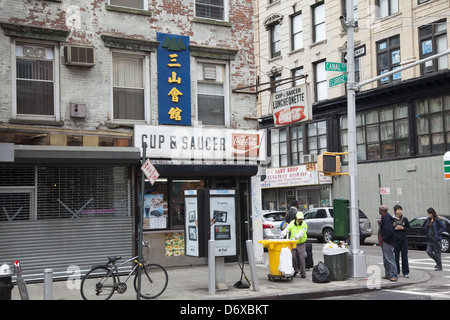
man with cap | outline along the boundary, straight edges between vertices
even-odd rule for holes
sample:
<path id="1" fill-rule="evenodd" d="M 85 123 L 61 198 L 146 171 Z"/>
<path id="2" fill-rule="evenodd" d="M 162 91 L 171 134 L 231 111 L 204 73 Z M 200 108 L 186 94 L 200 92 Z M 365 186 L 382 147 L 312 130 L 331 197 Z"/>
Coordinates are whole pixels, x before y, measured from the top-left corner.
<path id="1" fill-rule="evenodd" d="M 306 278 L 306 265 L 305 260 L 307 255 L 306 251 L 307 229 L 307 224 L 303 221 L 304 217 L 303 212 L 300 211 L 296 213 L 296 219 L 292 220 L 286 228 L 282 232 L 281 234 L 283 238 L 290 231 L 290 240 L 297 240 L 297 247 L 292 249 L 292 255 L 294 271 L 295 271 L 294 276 L 300 272 L 301 278 Z"/>
<path id="2" fill-rule="evenodd" d="M 296 218 L 296 214 L 298 211 L 298 207 L 300 203 L 296 200 L 293 200 L 290 205 L 292 205 L 291 206 L 286 215 L 286 222 L 289 223 Z"/>
<path id="3" fill-rule="evenodd" d="M 389 279 L 391 281 L 398 281 L 397 269 L 394 256 L 394 242 L 395 230 L 393 224 L 393 218 L 388 212 L 388 207 L 385 205 L 380 205 L 379 208 L 379 213 L 381 216 L 379 223 L 378 238 L 380 245 L 382 249 L 383 257 L 383 263 L 385 270 L 385 279 Z"/>

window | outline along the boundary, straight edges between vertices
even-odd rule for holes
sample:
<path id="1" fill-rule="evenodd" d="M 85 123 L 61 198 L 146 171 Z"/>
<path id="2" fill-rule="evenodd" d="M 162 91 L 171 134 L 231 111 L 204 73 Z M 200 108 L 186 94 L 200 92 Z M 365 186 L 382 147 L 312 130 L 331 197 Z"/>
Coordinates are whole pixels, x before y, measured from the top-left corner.
<path id="1" fill-rule="evenodd" d="M 450 151 L 450 95 L 447 95 L 413 101 L 414 105 L 417 133 L 418 137 L 417 146 L 417 150 L 419 154 L 428 153 L 432 153 Z"/>
<path id="2" fill-rule="evenodd" d="M 273 58 L 277 57 L 281 55 L 281 44 L 280 31 L 281 25 L 278 23 L 276 23 L 269 26 L 270 40 L 270 48 L 271 58 Z"/>
<path id="3" fill-rule="evenodd" d="M 447 38 L 446 21 L 444 20 L 426 26 L 419 29 L 420 55 L 420 59 L 428 57 L 447 50 Z M 437 59 L 429 61 L 421 65 L 421 74 L 436 72 L 440 70 L 448 68 L 448 59 L 447 54 Z"/>
<path id="4" fill-rule="evenodd" d="M 56 115 L 57 95 L 58 89 L 55 81 L 56 69 L 57 68 L 54 57 L 56 56 L 54 47 L 45 45 L 26 43 L 16 43 L 16 79 L 15 83 L 16 99 L 16 115 L 21 116 L 36 115 L 54 119 Z"/>
<path id="5" fill-rule="evenodd" d="M 353 16 L 355 23 L 355 27 L 359 26 L 358 25 L 358 7 L 357 0 L 354 0 L 353 3 Z M 343 15 L 346 19 L 347 17 L 347 0 L 342 0 L 342 9 Z"/>
<path id="6" fill-rule="evenodd" d="M 147 1 L 141 0 L 109 0 L 109 4 L 115 6 L 131 8 L 147 10 Z"/>
<path id="7" fill-rule="evenodd" d="M 326 121 L 320 121 L 322 122 L 311 123 L 307 125 L 307 132 L 308 136 L 307 141 L 308 149 L 308 153 L 317 155 L 321 154 L 327 150 L 326 124 Z"/>
<path id="8" fill-rule="evenodd" d="M 294 51 L 303 48 L 303 31 L 302 14 L 300 13 L 291 17 L 291 21 L 292 45 L 292 51 Z"/>
<path id="9" fill-rule="evenodd" d="M 290 128 L 290 135 L 291 155 L 291 159 L 292 165 L 297 165 L 301 163 L 302 161 L 302 156 L 304 155 L 303 148 L 303 141 L 304 143 L 303 136 L 303 126 L 296 126 Z"/>
<path id="10" fill-rule="evenodd" d="M 144 71 L 144 65 L 148 65 L 148 63 L 144 63 L 145 57 L 140 55 L 125 54 L 119 53 L 113 53 L 113 115 L 115 120 L 145 120 L 145 85 L 144 74 L 148 73 Z"/>
<path id="11" fill-rule="evenodd" d="M 300 68 L 293 69 L 292 72 L 292 77 L 297 77 L 303 75 L 304 75 L 304 68 L 302 67 L 298 67 Z M 305 78 L 301 78 L 299 79 L 294 79 L 293 82 L 293 87 L 300 85 L 305 83 Z"/>
<path id="12" fill-rule="evenodd" d="M 197 70 L 197 93 L 198 115 L 198 120 L 202 122 L 205 125 L 218 125 L 222 126 L 226 125 L 227 114 L 226 113 L 227 108 L 226 89 L 226 66 L 221 64 L 215 64 L 199 62 Z"/>
<path id="13" fill-rule="evenodd" d="M 380 18 L 384 18 L 399 12 L 399 0 L 376 0 L 377 12 L 377 17 Z"/>
<path id="14" fill-rule="evenodd" d="M 225 0 L 195 0 L 195 16 L 201 18 L 226 21 L 225 12 Z"/>
<path id="15" fill-rule="evenodd" d="M 271 92 L 273 93 L 278 92 L 282 90 L 283 85 L 276 85 L 279 84 L 281 81 L 281 74 L 279 73 L 277 73 L 270 76 L 270 80 Z"/>
<path id="16" fill-rule="evenodd" d="M 396 69 L 401 66 L 400 43 L 400 36 L 395 36 L 388 39 L 378 42 L 377 43 L 377 60 L 378 76 L 388 72 Z M 401 80 L 401 72 L 383 78 L 379 81 L 380 85 L 392 83 L 392 82 Z"/>
<path id="17" fill-rule="evenodd" d="M 363 112 L 357 112 L 356 117 L 357 160 L 371 160 L 383 158 L 389 158 L 400 157 L 409 155 L 409 133 L 408 108 L 406 104 Z M 340 120 L 341 140 L 342 152 L 348 152 L 348 140 L 347 132 L 348 128 L 347 121 L 347 116 L 342 116 Z"/>
<path id="18" fill-rule="evenodd" d="M 325 7 L 324 3 L 322 3 L 312 8 L 313 14 L 313 43 L 318 42 L 326 39 L 325 17 Z"/>
<path id="19" fill-rule="evenodd" d="M 287 129 L 272 129 L 271 132 L 271 148 L 272 162 L 271 167 L 280 167 L 288 165 L 288 161 L 287 138 Z"/>
<path id="20" fill-rule="evenodd" d="M 327 85 L 327 74 L 325 70 L 325 61 L 321 61 L 314 64 L 315 93 L 316 101 L 320 101 L 326 99 L 327 99 L 327 94 L 328 90 Z"/>

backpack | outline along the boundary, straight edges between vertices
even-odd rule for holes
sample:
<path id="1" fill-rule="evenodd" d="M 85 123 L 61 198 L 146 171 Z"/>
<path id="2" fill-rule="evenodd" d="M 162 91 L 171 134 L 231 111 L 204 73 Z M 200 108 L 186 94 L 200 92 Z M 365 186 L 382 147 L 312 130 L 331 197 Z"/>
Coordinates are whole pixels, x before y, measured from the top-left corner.
<path id="1" fill-rule="evenodd" d="M 326 283 L 331 281 L 331 274 L 328 268 L 323 262 L 319 262 L 318 264 L 313 267 L 312 274 L 312 278 L 313 282 L 318 283 Z"/>

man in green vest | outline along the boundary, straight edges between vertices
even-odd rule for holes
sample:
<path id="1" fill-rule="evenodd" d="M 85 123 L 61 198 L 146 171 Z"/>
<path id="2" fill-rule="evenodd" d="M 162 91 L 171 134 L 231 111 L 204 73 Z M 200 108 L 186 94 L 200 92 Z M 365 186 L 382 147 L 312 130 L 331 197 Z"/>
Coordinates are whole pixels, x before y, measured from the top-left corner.
<path id="1" fill-rule="evenodd" d="M 301 278 L 306 278 L 306 267 L 305 260 L 307 255 L 306 252 L 307 228 L 307 224 L 303 221 L 304 217 L 303 212 L 296 212 L 296 219 L 291 221 L 287 227 L 283 231 L 281 235 L 284 237 L 290 231 L 290 240 L 297 240 L 297 247 L 292 249 L 293 266 L 295 271 L 294 276 L 300 273 Z"/>

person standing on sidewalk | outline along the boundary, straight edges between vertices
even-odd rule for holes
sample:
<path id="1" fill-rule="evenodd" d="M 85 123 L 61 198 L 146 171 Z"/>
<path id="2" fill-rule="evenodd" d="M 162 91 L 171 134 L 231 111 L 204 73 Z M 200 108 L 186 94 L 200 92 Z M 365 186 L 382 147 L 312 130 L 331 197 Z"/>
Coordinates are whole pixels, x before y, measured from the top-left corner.
<path id="1" fill-rule="evenodd" d="M 385 270 L 385 279 L 389 279 L 391 281 L 398 281 L 397 270 L 395 263 L 394 252 L 394 235 L 395 231 L 393 225 L 393 220 L 392 216 L 388 212 L 388 207 L 382 204 L 379 208 L 379 213 L 381 216 L 379 223 L 378 237 L 380 245 L 382 249 L 383 257 L 383 263 Z"/>
<path id="2" fill-rule="evenodd" d="M 298 211 L 299 202 L 297 200 L 293 200 L 290 205 L 291 206 L 287 212 L 286 215 L 286 221 L 288 224 L 292 221 L 296 219 L 296 215 Z"/>
<path id="3" fill-rule="evenodd" d="M 290 222 L 288 226 L 285 228 L 281 234 L 282 237 L 286 236 L 287 233 L 290 232 L 290 240 L 297 240 L 297 247 L 292 249 L 292 259 L 294 270 L 294 276 L 300 273 L 301 278 L 306 278 L 306 259 L 307 255 L 306 251 L 307 231 L 307 224 L 303 221 L 304 217 L 303 212 L 300 211 L 296 213 L 296 219 Z"/>
<path id="4" fill-rule="evenodd" d="M 394 211 L 393 224 L 395 232 L 394 237 L 394 252 L 397 271 L 398 276 L 400 273 L 400 256 L 401 254 L 402 266 L 401 271 L 406 278 L 409 278 L 409 272 L 410 274 L 408 259 L 408 244 L 406 234 L 406 232 L 410 227 L 408 219 L 402 214 L 402 207 L 399 205 L 394 205 Z"/>
<path id="5" fill-rule="evenodd" d="M 426 221 L 427 230 L 426 235 L 427 233 L 427 240 L 428 242 L 426 251 L 429 256 L 436 262 L 435 271 L 442 271 L 441 249 L 442 233 L 446 228 L 444 223 L 439 216 L 438 218 L 436 211 L 432 208 L 427 209 L 428 217 Z"/>

